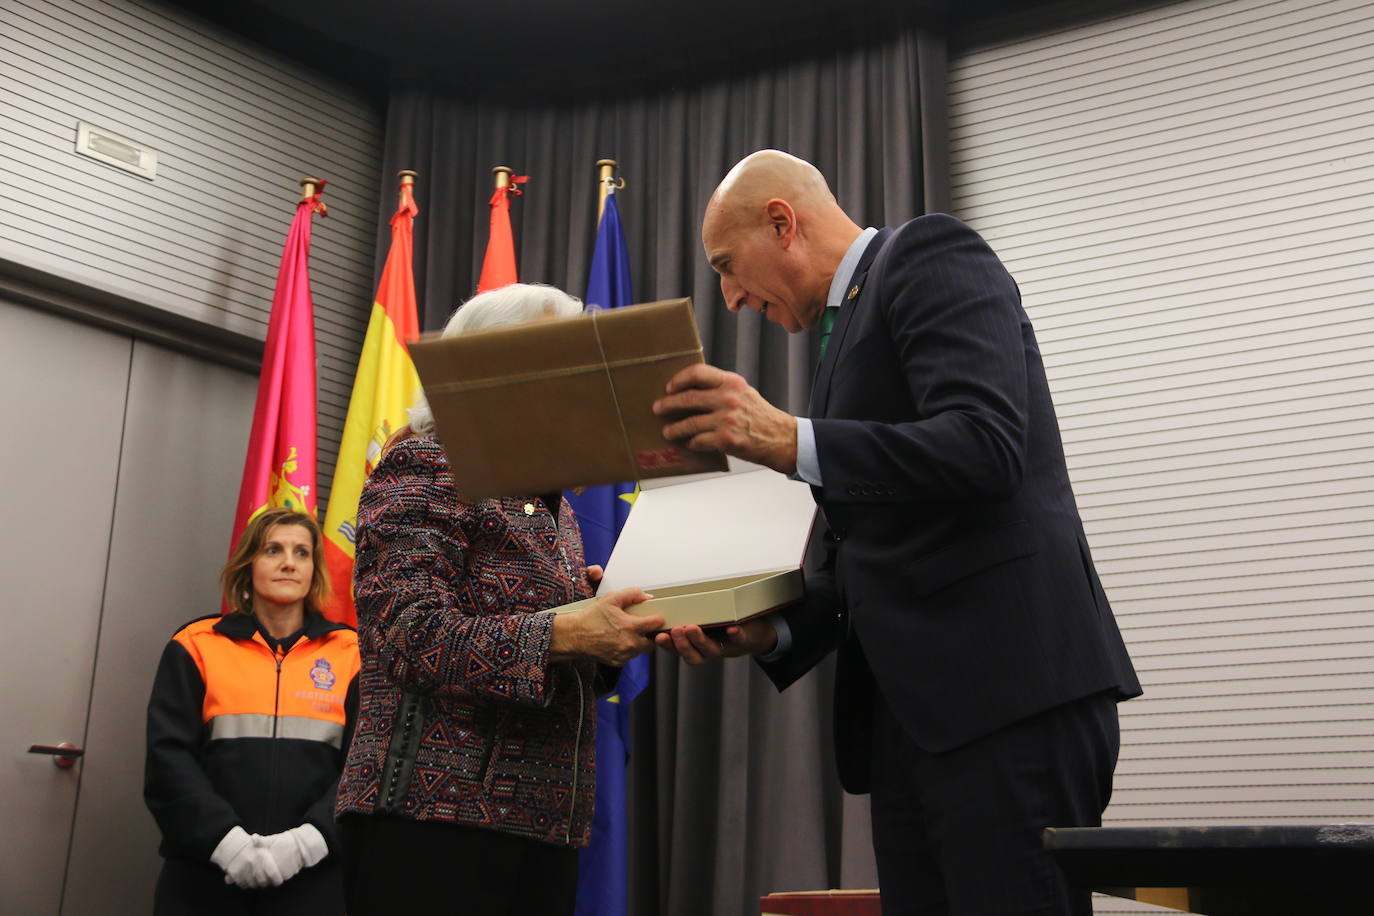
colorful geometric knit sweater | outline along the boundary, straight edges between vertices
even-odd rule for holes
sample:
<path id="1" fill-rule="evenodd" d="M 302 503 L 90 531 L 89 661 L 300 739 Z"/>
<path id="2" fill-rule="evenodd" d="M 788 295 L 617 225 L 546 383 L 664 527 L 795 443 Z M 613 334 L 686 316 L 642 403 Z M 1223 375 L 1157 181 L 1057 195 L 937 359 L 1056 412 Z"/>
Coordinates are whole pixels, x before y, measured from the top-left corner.
<path id="1" fill-rule="evenodd" d="M 589 839 L 595 787 L 596 694 L 608 689 L 616 671 L 589 662 L 549 663 L 552 616 L 536 612 L 590 596 L 580 533 L 571 508 L 561 499 L 557 521 L 540 498 L 463 501 L 455 491 L 445 452 L 433 437 L 412 435 L 392 445 L 365 483 L 359 505 L 355 568 L 355 592 L 361 660 L 359 718 L 338 791 L 337 814 L 385 814 L 487 828 L 565 846 L 585 846 Z"/>

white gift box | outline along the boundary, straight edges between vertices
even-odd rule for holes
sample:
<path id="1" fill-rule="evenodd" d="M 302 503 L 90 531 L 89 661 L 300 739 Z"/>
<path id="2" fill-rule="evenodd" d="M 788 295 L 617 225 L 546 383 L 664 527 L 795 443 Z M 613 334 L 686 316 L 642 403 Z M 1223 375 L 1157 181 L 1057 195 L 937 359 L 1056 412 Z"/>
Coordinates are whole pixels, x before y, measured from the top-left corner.
<path id="1" fill-rule="evenodd" d="M 742 622 L 801 599 L 805 593 L 801 567 L 817 510 L 808 485 L 761 466 L 731 459 L 729 471 L 644 481 L 608 562 L 598 592 L 603 595 L 620 587 L 639 586 L 655 597 L 628 610 L 639 616 L 663 615 L 667 628 L 684 625 L 716 626 Z M 588 599 L 554 609 L 561 613 L 580 609 L 596 599 Z"/>

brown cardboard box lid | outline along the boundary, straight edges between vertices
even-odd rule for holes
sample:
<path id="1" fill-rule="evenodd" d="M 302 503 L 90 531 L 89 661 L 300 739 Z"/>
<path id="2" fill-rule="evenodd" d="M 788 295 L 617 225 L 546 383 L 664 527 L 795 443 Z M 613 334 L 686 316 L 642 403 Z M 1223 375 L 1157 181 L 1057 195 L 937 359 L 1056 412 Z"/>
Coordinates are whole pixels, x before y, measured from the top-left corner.
<path id="1" fill-rule="evenodd" d="M 724 469 L 723 455 L 688 451 L 661 438 L 665 419 L 652 414 L 652 402 L 663 395 L 667 380 L 684 367 L 704 360 L 690 299 L 641 304 L 447 338 L 429 337 L 409 347 L 452 467 L 455 488 L 467 498 L 538 494 L 579 487 Z"/>

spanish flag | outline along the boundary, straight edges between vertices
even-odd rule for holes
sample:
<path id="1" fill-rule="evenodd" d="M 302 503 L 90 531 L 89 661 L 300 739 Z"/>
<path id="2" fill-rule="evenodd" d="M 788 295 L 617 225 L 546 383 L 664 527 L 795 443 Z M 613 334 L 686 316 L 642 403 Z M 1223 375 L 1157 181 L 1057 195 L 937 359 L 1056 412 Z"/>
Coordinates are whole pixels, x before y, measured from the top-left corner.
<path id="1" fill-rule="evenodd" d="M 231 553 L 250 518 L 270 507 L 288 507 L 314 516 L 316 512 L 316 394 L 314 326 L 308 267 L 313 212 L 325 213 L 319 192 L 326 183 L 322 180 L 304 180 L 306 194 L 297 207 L 287 238 L 274 293 L 255 408 L 230 546 Z"/>
<path id="2" fill-rule="evenodd" d="M 392 238 L 359 360 L 335 470 L 324 526 L 325 554 L 334 595 L 326 616 L 352 625 L 357 622 L 352 590 L 358 505 L 364 481 L 377 462 L 388 438 L 407 422 L 406 408 L 412 405 L 421 386 L 406 345 L 418 337 L 418 318 L 413 272 L 413 222 L 418 211 L 412 196 L 413 172 L 401 172 L 400 205 L 390 222 Z"/>

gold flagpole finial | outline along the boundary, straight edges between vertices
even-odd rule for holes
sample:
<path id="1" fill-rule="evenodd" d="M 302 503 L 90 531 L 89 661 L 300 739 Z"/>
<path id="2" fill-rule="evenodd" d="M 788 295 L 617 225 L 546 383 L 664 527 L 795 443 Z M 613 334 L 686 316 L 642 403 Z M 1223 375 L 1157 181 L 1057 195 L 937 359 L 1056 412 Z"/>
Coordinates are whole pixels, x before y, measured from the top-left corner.
<path id="1" fill-rule="evenodd" d="M 402 170 L 398 172 L 399 185 L 398 196 L 398 206 L 405 206 L 406 195 L 407 191 L 413 193 L 415 179 L 418 173 L 413 170 Z"/>
<path id="2" fill-rule="evenodd" d="M 599 172 L 598 180 L 599 192 L 597 221 L 598 225 L 604 212 L 606 198 L 612 191 L 624 188 L 625 184 L 623 179 L 616 178 L 614 173 L 618 163 L 615 159 L 603 158 L 596 162 Z"/>
<path id="3" fill-rule="evenodd" d="M 298 179 L 302 189 L 301 202 L 311 204 L 312 211 L 322 216 L 327 216 L 327 208 L 320 196 L 326 183 L 325 179 L 309 177 Z"/>
<path id="4" fill-rule="evenodd" d="M 506 166 L 497 166 L 492 168 L 492 172 L 495 176 L 495 189 L 501 189 L 509 186 L 513 169 Z"/>

